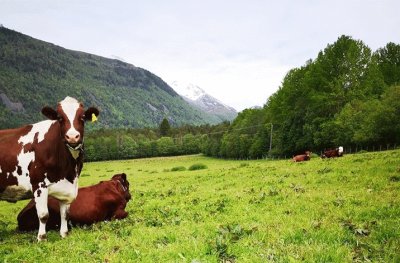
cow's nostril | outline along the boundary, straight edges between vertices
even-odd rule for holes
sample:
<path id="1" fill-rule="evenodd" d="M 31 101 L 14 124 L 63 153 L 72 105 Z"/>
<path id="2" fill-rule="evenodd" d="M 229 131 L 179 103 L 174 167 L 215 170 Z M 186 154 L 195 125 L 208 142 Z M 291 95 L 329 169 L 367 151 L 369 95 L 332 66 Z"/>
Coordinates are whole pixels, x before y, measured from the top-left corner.
<path id="1" fill-rule="evenodd" d="M 75 139 L 79 139 L 80 135 L 79 134 L 75 136 Z"/>
<path id="2" fill-rule="evenodd" d="M 65 135 L 66 139 L 69 140 L 71 138 L 67 135 Z"/>

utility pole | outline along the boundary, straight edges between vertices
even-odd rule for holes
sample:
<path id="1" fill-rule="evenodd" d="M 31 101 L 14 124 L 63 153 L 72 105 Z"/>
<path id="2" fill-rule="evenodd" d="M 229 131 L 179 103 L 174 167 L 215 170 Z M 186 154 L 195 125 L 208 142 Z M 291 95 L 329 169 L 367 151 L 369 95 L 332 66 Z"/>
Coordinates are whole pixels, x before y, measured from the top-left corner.
<path id="1" fill-rule="evenodd" d="M 272 139 L 273 125 L 274 124 L 270 123 L 271 124 L 270 139 L 269 152 L 271 155 L 272 143 Z"/>

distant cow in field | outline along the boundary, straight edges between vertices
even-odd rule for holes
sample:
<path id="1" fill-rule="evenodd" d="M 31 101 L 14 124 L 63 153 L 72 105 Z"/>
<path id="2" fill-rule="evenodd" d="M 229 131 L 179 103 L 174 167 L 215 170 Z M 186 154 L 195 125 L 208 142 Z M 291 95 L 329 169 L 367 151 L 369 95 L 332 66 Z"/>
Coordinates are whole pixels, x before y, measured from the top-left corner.
<path id="1" fill-rule="evenodd" d="M 33 217 L 37 217 L 38 241 L 46 239 L 46 225 L 49 214 L 47 203 L 49 195 L 57 199 L 61 216 L 60 233 L 63 238 L 67 235 L 68 230 L 66 218 L 70 203 L 75 199 L 78 189 L 77 183 L 83 164 L 83 148 L 84 126 L 85 121 L 90 120 L 93 116 L 98 116 L 99 112 L 96 108 L 90 108 L 85 111 L 83 105 L 73 98 L 67 96 L 63 101 L 59 102 L 56 110 L 50 107 L 44 107 L 41 112 L 51 120 L 44 121 L 14 129 L 0 130 L 0 199 L 12 202 L 33 197 L 37 212 Z"/>
<path id="2" fill-rule="evenodd" d="M 129 214 L 124 210 L 131 197 L 129 190 L 129 184 L 125 173 L 114 175 L 110 181 L 103 181 L 95 185 L 81 188 L 79 188 L 77 198 L 70 204 L 69 221 L 72 225 L 89 225 L 101 221 L 116 219 L 123 219 Z M 32 199 L 30 203 L 20 212 L 17 218 L 18 222 L 18 229 L 22 231 L 30 231 L 38 229 L 38 220 L 36 216 L 36 212 L 35 201 Z M 49 216 L 47 224 L 47 229 L 58 229 L 60 223 L 59 202 L 50 196 L 48 202 L 49 212 Z"/>
<path id="3" fill-rule="evenodd" d="M 325 158 L 342 157 L 343 155 L 343 148 L 341 145 L 340 147 L 333 149 L 325 150 L 323 154 L 322 153 L 321 158 Z"/>
<path id="4" fill-rule="evenodd" d="M 311 152 L 312 151 L 305 151 L 305 153 L 303 154 L 294 156 L 293 159 L 294 162 L 299 162 L 306 161 L 310 160 Z"/>

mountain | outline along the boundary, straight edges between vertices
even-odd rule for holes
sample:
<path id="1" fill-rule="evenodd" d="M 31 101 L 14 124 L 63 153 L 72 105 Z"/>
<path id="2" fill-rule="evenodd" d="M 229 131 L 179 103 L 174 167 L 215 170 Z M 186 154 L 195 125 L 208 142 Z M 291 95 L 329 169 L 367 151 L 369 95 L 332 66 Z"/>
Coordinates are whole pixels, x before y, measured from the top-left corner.
<path id="1" fill-rule="evenodd" d="M 184 100 L 166 83 L 156 75 L 146 70 L 116 59 L 110 59 L 82 52 L 69 50 L 22 34 L 4 27 L 0 27 L 0 129 L 16 127 L 22 124 L 31 123 L 44 119 L 40 112 L 42 107 L 46 105 L 55 107 L 57 102 L 68 96 L 72 96 L 83 102 L 85 106 L 96 106 L 100 109 L 101 113 L 97 127 L 157 127 L 166 116 L 172 125 L 192 124 L 194 125 L 219 123 L 220 119 L 197 109 Z"/>
<path id="2" fill-rule="evenodd" d="M 234 119 L 237 115 L 237 111 L 233 108 L 221 102 L 217 99 L 208 94 L 202 89 L 198 86 L 190 83 L 183 83 L 175 81 L 170 84 L 170 86 L 188 102 L 194 106 L 208 113 L 217 117 L 222 121 L 230 121 Z"/>

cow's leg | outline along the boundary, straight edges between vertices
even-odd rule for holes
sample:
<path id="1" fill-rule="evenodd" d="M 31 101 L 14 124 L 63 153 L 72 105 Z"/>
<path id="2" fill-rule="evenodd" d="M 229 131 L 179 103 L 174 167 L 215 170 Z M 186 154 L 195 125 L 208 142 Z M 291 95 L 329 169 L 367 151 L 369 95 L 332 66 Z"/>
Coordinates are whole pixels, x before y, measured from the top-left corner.
<path id="1" fill-rule="evenodd" d="M 70 204 L 66 204 L 68 203 L 61 201 L 59 202 L 60 210 L 60 219 L 61 217 L 60 234 L 62 238 L 66 237 L 68 233 L 68 215 Z"/>
<path id="2" fill-rule="evenodd" d="M 114 219 L 123 219 L 127 217 L 128 216 L 128 212 L 125 211 L 123 207 L 119 207 L 115 212 L 113 218 Z"/>
<path id="3" fill-rule="evenodd" d="M 38 188 L 34 193 L 35 200 L 37 213 L 39 220 L 39 229 L 37 238 L 39 242 L 40 241 L 46 240 L 46 224 L 49 216 L 48 207 L 48 189 L 45 187 L 41 188 Z"/>

